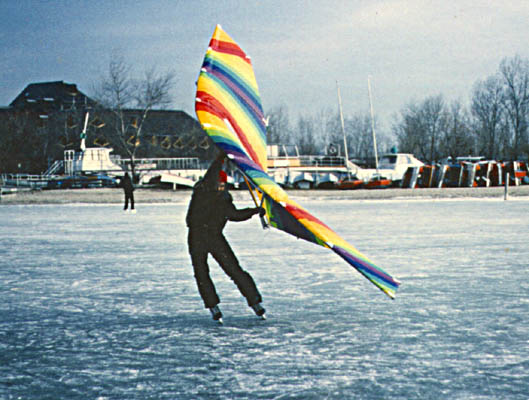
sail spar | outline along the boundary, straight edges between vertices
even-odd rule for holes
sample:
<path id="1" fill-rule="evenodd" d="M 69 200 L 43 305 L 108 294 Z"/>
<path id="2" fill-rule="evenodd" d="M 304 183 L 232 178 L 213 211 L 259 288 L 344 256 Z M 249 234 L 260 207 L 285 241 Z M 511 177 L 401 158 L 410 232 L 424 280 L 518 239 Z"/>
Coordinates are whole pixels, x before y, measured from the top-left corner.
<path id="1" fill-rule="evenodd" d="M 400 283 L 390 275 L 377 266 L 353 246 L 348 243 L 330 228 L 290 198 L 284 190 L 267 174 L 266 137 L 266 125 L 257 84 L 250 59 L 234 40 L 218 24 L 209 43 L 197 83 L 195 110 L 200 124 L 214 142 L 240 170 L 251 186 L 250 190 L 255 191 L 260 198 L 270 225 L 275 228 L 332 250 L 346 261 L 392 299 Z"/>

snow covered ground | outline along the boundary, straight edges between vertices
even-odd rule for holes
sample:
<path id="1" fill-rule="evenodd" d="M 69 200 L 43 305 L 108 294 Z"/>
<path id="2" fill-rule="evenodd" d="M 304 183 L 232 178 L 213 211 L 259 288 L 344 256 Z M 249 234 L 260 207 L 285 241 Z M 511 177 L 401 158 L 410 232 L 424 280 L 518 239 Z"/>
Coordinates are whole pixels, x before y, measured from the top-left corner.
<path id="1" fill-rule="evenodd" d="M 529 199 L 505 201 L 495 199 L 358 201 L 303 198 L 299 202 L 402 283 L 395 301 L 390 300 L 334 253 L 276 230 L 262 230 L 258 219 L 228 225 L 226 233 L 243 267 L 253 275 L 263 296 L 269 320 L 259 321 L 229 280 L 211 260 L 212 274 L 222 301 L 225 326 L 215 325 L 198 297 L 187 252 L 184 216 L 188 204 L 184 200 L 170 204 L 140 204 L 137 215 L 123 214 L 120 204 L 0 206 L 0 399 L 13 399 L 379 399 L 526 399 L 529 392 Z"/>

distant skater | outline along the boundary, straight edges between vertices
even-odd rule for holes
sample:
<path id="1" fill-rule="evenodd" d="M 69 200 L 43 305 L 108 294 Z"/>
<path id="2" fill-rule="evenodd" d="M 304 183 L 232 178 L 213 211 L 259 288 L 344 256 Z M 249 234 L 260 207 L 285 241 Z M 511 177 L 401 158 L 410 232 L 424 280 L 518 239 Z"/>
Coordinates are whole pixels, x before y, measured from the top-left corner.
<path id="1" fill-rule="evenodd" d="M 198 289 L 206 308 L 210 309 L 213 319 L 222 322 L 222 314 L 218 306 L 220 300 L 210 276 L 207 258 L 210 253 L 223 270 L 237 286 L 240 292 L 246 299 L 247 303 L 257 315 L 264 319 L 265 309 L 261 306 L 262 298 L 251 275 L 242 269 L 234 253 L 222 232 L 228 221 L 244 221 L 250 219 L 253 215 L 265 213 L 263 208 L 250 208 L 238 209 L 234 206 L 232 197 L 226 189 L 227 175 L 221 170 L 224 156 L 220 156 L 211 165 L 202 180 L 196 183 L 194 187 L 186 218 L 186 223 L 188 227 L 188 245 Z"/>
<path id="2" fill-rule="evenodd" d="M 131 210 L 133 212 L 135 211 L 134 204 L 134 187 L 131 178 L 128 173 L 129 172 L 126 172 L 122 179 L 121 184 L 122 187 L 124 191 L 125 198 L 124 199 L 124 210 L 127 211 L 129 203 L 129 199 L 130 200 Z"/>

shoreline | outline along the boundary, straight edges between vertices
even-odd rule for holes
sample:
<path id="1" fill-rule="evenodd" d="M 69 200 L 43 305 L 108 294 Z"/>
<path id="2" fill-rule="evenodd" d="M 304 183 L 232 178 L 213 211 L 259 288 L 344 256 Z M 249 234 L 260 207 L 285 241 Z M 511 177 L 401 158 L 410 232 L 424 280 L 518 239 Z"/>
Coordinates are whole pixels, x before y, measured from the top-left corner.
<path id="1" fill-rule="evenodd" d="M 311 198 L 334 200 L 370 200 L 443 199 L 472 198 L 478 199 L 489 198 L 504 199 L 505 187 L 492 187 L 486 188 L 478 187 L 476 188 L 430 188 L 408 189 L 379 189 L 369 190 L 365 189 L 353 190 L 287 190 L 288 195 L 295 200 Z M 91 188 L 89 189 L 36 190 L 23 190 L 8 194 L 4 193 L 0 198 L 0 205 L 59 204 L 118 204 L 123 203 L 124 197 L 123 190 L 118 188 Z M 188 202 L 192 192 L 191 190 L 182 190 L 146 189 L 138 188 L 135 192 L 135 204 L 172 203 Z M 508 191 L 508 198 L 529 198 L 529 185 L 522 186 L 509 186 Z M 230 190 L 235 200 L 241 201 L 250 200 L 247 190 Z"/>

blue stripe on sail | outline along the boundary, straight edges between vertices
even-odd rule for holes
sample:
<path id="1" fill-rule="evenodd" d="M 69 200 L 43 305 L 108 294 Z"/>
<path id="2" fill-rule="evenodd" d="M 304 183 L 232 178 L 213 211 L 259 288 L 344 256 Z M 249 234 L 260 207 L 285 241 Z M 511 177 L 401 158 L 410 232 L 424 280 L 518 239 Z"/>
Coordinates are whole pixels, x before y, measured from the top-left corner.
<path id="1" fill-rule="evenodd" d="M 338 246 L 333 246 L 333 250 L 341 256 L 356 268 L 361 271 L 365 274 L 369 276 L 372 280 L 377 281 L 383 286 L 397 290 L 398 284 L 385 273 L 374 268 L 370 266 L 366 263 L 354 257 L 348 252 L 344 249 Z"/>
<path id="2" fill-rule="evenodd" d="M 258 133 L 262 140 L 264 141 L 266 137 L 266 128 L 265 124 L 261 115 L 257 114 L 253 108 L 245 106 L 246 99 L 238 93 L 236 88 L 231 85 L 216 74 L 210 74 L 210 78 L 216 82 L 220 86 L 228 93 L 230 93 L 234 104 L 237 104 L 238 108 L 245 113 L 252 122 L 253 127 Z"/>
<path id="3" fill-rule="evenodd" d="M 202 67 L 216 75 L 224 76 L 226 80 L 232 82 L 234 86 L 238 87 L 240 91 L 244 94 L 249 101 L 248 103 L 258 115 L 263 115 L 262 105 L 258 94 L 252 89 L 240 75 L 233 73 L 231 68 L 213 57 L 206 57 Z"/>
<path id="4" fill-rule="evenodd" d="M 216 66 L 207 68 L 210 78 L 214 80 L 219 85 L 231 94 L 237 104 L 253 122 L 256 129 L 264 141 L 266 134 L 266 127 L 263 118 L 263 114 L 260 103 L 256 103 L 256 99 L 241 85 L 240 81 L 234 79 L 233 75 L 229 74 L 226 69 L 222 69 L 215 65 Z"/>

